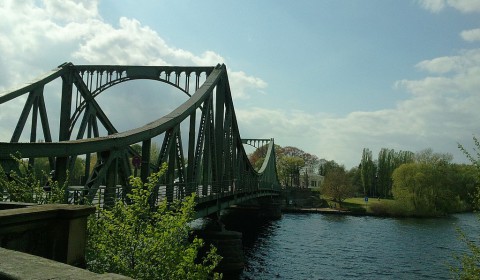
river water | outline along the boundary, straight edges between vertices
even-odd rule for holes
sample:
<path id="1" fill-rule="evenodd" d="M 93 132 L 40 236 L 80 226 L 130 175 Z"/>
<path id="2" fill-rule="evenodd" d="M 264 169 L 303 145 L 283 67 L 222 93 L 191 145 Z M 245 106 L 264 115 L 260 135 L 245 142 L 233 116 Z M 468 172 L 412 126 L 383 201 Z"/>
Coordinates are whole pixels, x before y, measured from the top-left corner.
<path id="1" fill-rule="evenodd" d="M 318 214 L 284 214 L 281 220 L 263 222 L 259 222 L 252 227 L 243 227 L 246 267 L 238 279 L 413 279 L 451 279 L 449 265 L 456 264 L 453 254 L 467 250 L 465 245 L 459 241 L 456 228 L 460 228 L 472 236 L 477 236 L 480 231 L 480 224 L 475 214 L 459 214 L 445 218 L 427 219 L 362 217 Z"/>

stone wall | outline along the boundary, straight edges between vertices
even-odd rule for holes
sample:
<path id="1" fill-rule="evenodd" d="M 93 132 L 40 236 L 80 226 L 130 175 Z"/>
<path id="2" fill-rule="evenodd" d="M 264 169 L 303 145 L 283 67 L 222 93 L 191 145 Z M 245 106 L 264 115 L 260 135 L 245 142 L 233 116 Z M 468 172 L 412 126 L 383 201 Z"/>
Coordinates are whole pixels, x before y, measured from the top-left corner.
<path id="1" fill-rule="evenodd" d="M 56 204 L 40 205 L 36 205 L 9 203 L 1 203 L 0 209 L 8 208 L 5 210 L 0 210 L 0 247 L 39 256 L 60 262 L 81 267 L 85 267 L 85 254 L 86 236 L 87 216 L 95 212 L 95 208 L 90 206 Z"/>

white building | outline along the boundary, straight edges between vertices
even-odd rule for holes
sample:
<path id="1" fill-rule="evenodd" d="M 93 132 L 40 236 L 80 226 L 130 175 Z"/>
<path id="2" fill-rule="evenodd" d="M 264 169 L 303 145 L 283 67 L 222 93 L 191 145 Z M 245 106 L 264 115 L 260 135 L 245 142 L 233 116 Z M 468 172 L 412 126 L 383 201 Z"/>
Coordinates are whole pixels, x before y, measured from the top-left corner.
<path id="1" fill-rule="evenodd" d="M 301 168 L 300 171 L 300 186 L 306 188 L 315 188 L 320 187 L 323 182 L 325 176 L 319 175 L 319 167 L 320 166 L 316 165 L 314 166 L 310 166 Z"/>

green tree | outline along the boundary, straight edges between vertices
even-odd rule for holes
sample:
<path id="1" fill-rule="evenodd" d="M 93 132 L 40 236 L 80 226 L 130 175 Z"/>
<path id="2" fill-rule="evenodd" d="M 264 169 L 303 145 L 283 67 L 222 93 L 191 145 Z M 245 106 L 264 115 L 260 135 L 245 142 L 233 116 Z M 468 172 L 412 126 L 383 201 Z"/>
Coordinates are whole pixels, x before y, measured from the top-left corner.
<path id="1" fill-rule="evenodd" d="M 361 196 L 363 193 L 363 189 L 361 179 L 360 169 L 357 167 L 353 167 L 347 172 L 347 176 L 349 177 L 353 188 L 355 193 L 354 196 Z"/>
<path id="2" fill-rule="evenodd" d="M 473 209 L 475 206 L 475 202 L 474 200 L 477 189 L 479 183 L 479 179 L 478 172 L 475 166 L 471 165 L 463 164 L 456 164 L 452 166 L 452 173 L 453 181 L 455 184 L 454 192 L 465 204 L 465 210 L 469 209 Z"/>
<path id="3" fill-rule="evenodd" d="M 376 167 L 372 157 L 372 152 L 368 148 L 364 148 L 362 153 L 362 157 L 360 165 L 361 179 L 364 191 L 364 195 L 368 195 L 372 196 L 376 195 L 374 187 L 375 187 Z"/>
<path id="4" fill-rule="evenodd" d="M 378 158 L 378 167 L 377 174 L 378 178 L 377 185 L 378 192 L 381 196 L 386 197 L 389 195 L 391 186 L 391 176 L 393 172 L 394 166 L 394 150 L 390 149 L 382 148 L 379 153 Z"/>
<path id="5" fill-rule="evenodd" d="M 99 273 L 108 272 L 118 273 L 137 279 L 203 279 L 212 278 L 218 279 L 222 276 L 212 271 L 221 259 L 213 246 L 203 259 L 196 263 L 198 251 L 203 245 L 203 241 L 195 237 L 192 242 L 187 241 L 191 232 L 189 225 L 193 218 L 194 210 L 194 196 L 188 197 L 182 202 L 177 202 L 169 206 L 165 200 L 152 212 L 149 202 L 149 198 L 164 170 L 151 175 L 147 183 L 143 183 L 139 178 L 131 178 L 132 193 L 127 195 L 132 204 L 128 204 L 118 199 L 111 210 L 98 209 L 98 217 L 90 219 L 88 225 L 89 237 L 87 247 L 87 261 L 89 269 Z"/>
<path id="6" fill-rule="evenodd" d="M 282 147 L 278 145 L 275 145 L 275 150 L 277 166 L 277 170 L 279 181 L 284 185 L 300 186 L 301 182 L 305 182 L 305 178 L 301 178 L 300 169 L 304 167 L 314 167 L 319 161 L 317 156 L 307 153 L 299 148 L 290 146 Z M 269 145 L 264 145 L 264 146 L 257 148 L 253 153 L 249 154 L 249 159 L 251 163 L 256 170 L 259 170 L 264 161 L 268 146 Z"/>
<path id="7" fill-rule="evenodd" d="M 423 161 L 413 163 L 403 164 L 393 172 L 393 186 L 392 191 L 395 199 L 402 203 L 404 207 L 411 210 L 416 215 L 424 215 L 428 216 L 435 215 L 443 215 L 455 211 L 459 209 L 460 200 L 458 196 L 455 196 L 453 191 L 454 185 L 451 165 L 444 162 L 429 163 Z"/>
<path id="8" fill-rule="evenodd" d="M 319 166 L 319 175 L 326 176 L 327 173 L 332 170 L 339 168 L 340 166 L 338 163 L 333 160 L 327 161 L 329 160 L 322 160 Z"/>
<path id="9" fill-rule="evenodd" d="M 277 160 L 277 170 L 279 179 L 284 185 L 291 186 L 300 186 L 300 168 L 304 167 L 305 163 L 303 159 L 299 157 L 293 156 L 284 156 Z"/>
<path id="10" fill-rule="evenodd" d="M 67 182 L 63 185 L 61 185 L 42 170 L 38 170 L 38 174 L 34 167 L 28 165 L 28 161 L 22 160 L 19 155 L 11 157 L 16 161 L 19 167 L 18 172 L 12 171 L 8 174 L 6 174 L 0 164 L 0 194 L 0 201 L 10 201 L 32 203 L 42 204 L 53 203 L 66 203 L 65 198 L 65 191 Z M 39 172 L 42 175 L 38 175 Z"/>
<path id="11" fill-rule="evenodd" d="M 469 280 L 472 279 L 478 279 L 480 274 L 480 248 L 479 244 L 480 238 L 476 236 L 476 240 L 472 240 L 472 238 L 466 235 L 463 231 L 459 229 L 460 239 L 463 243 L 467 245 L 469 252 L 464 254 L 460 256 L 456 256 L 456 258 L 460 263 L 460 267 L 451 267 L 451 270 L 455 279 Z M 459 148 L 471 162 L 477 172 L 477 179 L 480 179 L 480 143 L 478 139 L 474 136 L 473 138 L 475 146 L 474 152 L 475 157 L 460 144 L 458 146 Z M 477 191 L 474 197 L 474 204 L 478 210 L 480 207 L 480 189 L 477 185 Z M 480 220 L 480 216 L 478 216 L 479 222 Z"/>
<path id="12" fill-rule="evenodd" d="M 329 197 L 333 200 L 341 204 L 346 198 L 354 196 L 355 190 L 347 173 L 343 166 L 338 168 L 331 170 L 326 174 L 324 181 L 321 187 L 321 193 L 325 196 Z"/>

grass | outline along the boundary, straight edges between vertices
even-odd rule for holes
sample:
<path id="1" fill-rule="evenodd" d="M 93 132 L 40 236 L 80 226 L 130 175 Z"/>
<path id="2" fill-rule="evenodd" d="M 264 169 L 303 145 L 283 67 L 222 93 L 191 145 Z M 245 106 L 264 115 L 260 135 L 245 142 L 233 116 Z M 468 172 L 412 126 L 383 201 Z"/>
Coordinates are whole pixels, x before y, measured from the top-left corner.
<path id="1" fill-rule="evenodd" d="M 341 208 L 350 211 L 354 213 L 365 213 L 377 215 L 387 216 L 396 215 L 396 204 L 395 200 L 391 199 L 385 199 L 369 198 L 368 203 L 365 203 L 364 197 L 346 198 L 341 204 Z M 339 203 L 331 200 L 327 199 L 327 202 L 332 206 L 336 205 L 336 208 L 340 208 Z"/>

